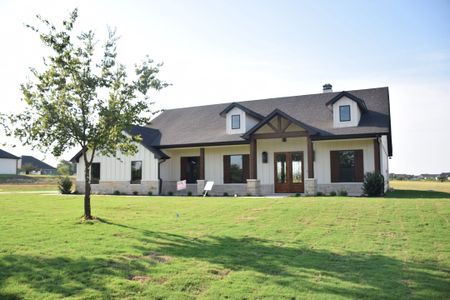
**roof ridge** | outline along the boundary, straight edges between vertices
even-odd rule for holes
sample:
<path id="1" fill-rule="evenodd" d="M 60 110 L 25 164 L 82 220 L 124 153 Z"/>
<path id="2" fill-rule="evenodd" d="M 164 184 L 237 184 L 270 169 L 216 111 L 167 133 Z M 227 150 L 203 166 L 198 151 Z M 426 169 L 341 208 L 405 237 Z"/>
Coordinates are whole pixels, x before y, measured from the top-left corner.
<path id="1" fill-rule="evenodd" d="M 335 91 L 327 93 L 319 92 L 321 93 L 314 93 L 297 95 L 285 96 L 273 97 L 260 99 L 240 100 L 210 104 L 203 105 L 191 106 L 175 108 L 165 109 L 161 109 L 161 113 L 155 119 L 163 113 L 167 111 L 171 111 L 187 109 L 194 108 L 214 106 L 223 105 L 228 106 L 234 103 L 237 103 L 242 105 L 247 102 L 252 102 L 270 100 L 282 99 L 300 97 L 326 94 L 327 95 L 336 95 L 342 92 L 346 92 L 350 93 L 352 92 L 363 91 L 383 89 L 388 89 L 388 86 L 384 86 L 380 87 L 361 89 L 347 90 Z"/>

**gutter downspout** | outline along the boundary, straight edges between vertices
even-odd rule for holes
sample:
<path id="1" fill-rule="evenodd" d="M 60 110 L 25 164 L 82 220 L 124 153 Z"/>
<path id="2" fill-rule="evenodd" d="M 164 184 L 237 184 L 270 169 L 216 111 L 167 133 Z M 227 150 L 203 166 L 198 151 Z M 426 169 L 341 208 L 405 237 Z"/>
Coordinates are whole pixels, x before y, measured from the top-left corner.
<path id="1" fill-rule="evenodd" d="M 167 160 L 165 159 L 162 159 L 158 160 L 158 176 L 159 186 L 158 195 L 161 195 L 162 193 L 162 178 L 160 176 L 160 167 L 161 163 L 165 162 Z"/>

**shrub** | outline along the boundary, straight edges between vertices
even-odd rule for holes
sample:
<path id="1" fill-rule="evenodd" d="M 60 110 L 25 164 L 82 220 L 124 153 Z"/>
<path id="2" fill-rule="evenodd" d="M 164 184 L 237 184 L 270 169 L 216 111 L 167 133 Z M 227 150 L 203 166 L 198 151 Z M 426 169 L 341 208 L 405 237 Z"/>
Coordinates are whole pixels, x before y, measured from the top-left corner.
<path id="1" fill-rule="evenodd" d="M 120 191 L 116 190 L 113 192 L 113 195 L 120 195 Z"/>
<path id="2" fill-rule="evenodd" d="M 152 190 L 151 192 L 150 190 L 148 193 L 148 196 L 152 196 L 153 194 Z"/>
<path id="3" fill-rule="evenodd" d="M 441 182 L 444 182 L 448 180 L 448 178 L 449 177 L 445 176 L 445 174 L 442 174 L 438 176 L 437 179 L 438 180 Z"/>
<path id="4" fill-rule="evenodd" d="M 362 189 L 364 194 L 370 197 L 378 196 L 382 196 L 384 193 L 384 177 L 378 172 L 368 172 L 370 173 L 366 173 L 364 177 L 364 181 Z"/>
<path id="5" fill-rule="evenodd" d="M 325 195 L 321 192 L 318 192 L 317 191 L 316 196 L 322 196 Z"/>
<path id="6" fill-rule="evenodd" d="M 335 196 L 338 194 L 334 191 L 332 191 L 328 194 L 331 196 Z"/>
<path id="7" fill-rule="evenodd" d="M 342 190 L 339 192 L 339 196 L 347 196 L 348 194 L 346 190 Z"/>
<path id="8" fill-rule="evenodd" d="M 168 196 L 173 196 L 174 193 L 171 191 L 169 191 L 168 194 Z"/>
<path id="9" fill-rule="evenodd" d="M 187 194 L 187 196 L 192 196 L 192 191 L 188 191 Z"/>
<path id="10" fill-rule="evenodd" d="M 58 188 L 62 195 L 63 194 L 70 194 L 71 192 L 72 186 L 72 182 L 70 178 L 66 176 L 64 177 L 60 177 L 58 181 Z"/>
<path id="11" fill-rule="evenodd" d="M 136 191 L 131 192 L 134 194 L 132 195 L 138 195 L 138 192 Z"/>
<path id="12" fill-rule="evenodd" d="M 224 192 L 223 195 L 224 197 L 228 197 L 229 196 L 228 192 Z"/>

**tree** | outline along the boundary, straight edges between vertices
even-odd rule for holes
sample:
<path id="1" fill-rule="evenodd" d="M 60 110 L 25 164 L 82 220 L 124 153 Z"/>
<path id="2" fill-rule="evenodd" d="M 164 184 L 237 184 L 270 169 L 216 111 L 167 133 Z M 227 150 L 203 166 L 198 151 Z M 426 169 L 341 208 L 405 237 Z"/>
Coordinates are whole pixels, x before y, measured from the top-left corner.
<path id="1" fill-rule="evenodd" d="M 32 164 L 25 164 L 21 166 L 20 171 L 25 172 L 26 175 L 31 174 L 29 173 L 37 170 Z"/>
<path id="2" fill-rule="evenodd" d="M 74 170 L 74 164 L 68 161 L 64 160 L 60 160 L 57 166 L 57 173 L 60 175 L 64 175 L 69 176 L 67 175 L 72 175 L 75 173 Z"/>
<path id="3" fill-rule="evenodd" d="M 446 174 L 442 173 L 437 177 L 437 180 L 441 181 L 439 182 L 444 182 L 448 180 L 448 176 Z"/>
<path id="4" fill-rule="evenodd" d="M 116 156 L 118 150 L 126 155 L 134 154 L 137 150 L 136 143 L 141 140 L 141 136 L 131 136 L 124 133 L 134 125 L 148 124 L 152 113 L 150 109 L 151 104 L 148 93 L 151 89 L 158 91 L 169 85 L 156 77 L 162 64 L 156 64 L 147 56 L 141 64 L 135 66 L 133 77 L 129 78 L 125 66 L 118 63 L 116 50 L 117 38 L 114 31 L 110 30 L 105 43 L 101 49 L 101 55 L 96 55 L 96 39 L 93 31 L 83 32 L 76 36 L 73 31 L 79 10 L 75 9 L 59 28 L 38 15 L 42 28 L 26 25 L 38 34 L 44 45 L 50 49 L 52 54 L 44 59 L 44 71 L 31 68 L 32 80 L 20 86 L 26 106 L 23 112 L 10 116 L 10 121 L 17 126 L 13 132 L 23 143 L 44 150 L 50 149 L 51 153 L 58 157 L 66 150 L 75 147 L 80 147 L 85 169 L 84 219 L 92 219 L 90 200 L 91 189 L 90 182 L 90 170 L 94 155 L 98 153 L 109 156 Z"/>

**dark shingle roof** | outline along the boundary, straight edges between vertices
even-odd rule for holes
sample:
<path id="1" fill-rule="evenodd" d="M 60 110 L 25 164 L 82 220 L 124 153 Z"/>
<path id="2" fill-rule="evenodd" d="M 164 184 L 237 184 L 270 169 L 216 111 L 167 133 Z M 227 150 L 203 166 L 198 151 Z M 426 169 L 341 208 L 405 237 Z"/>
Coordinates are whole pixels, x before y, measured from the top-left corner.
<path id="1" fill-rule="evenodd" d="M 10 153 L 0 149 L 0 158 L 13 159 L 19 159 L 19 157 L 17 157 Z"/>
<path id="2" fill-rule="evenodd" d="M 57 169 L 40 160 L 32 156 L 21 156 L 22 162 L 21 161 L 22 166 L 25 165 L 32 165 L 35 169 L 42 170 L 55 170 Z"/>
<path id="3" fill-rule="evenodd" d="M 161 139 L 161 135 L 160 131 L 152 128 L 139 126 L 133 126 L 133 128 L 128 132 L 132 135 L 140 135 L 142 138 L 141 144 L 152 152 L 156 157 L 157 158 L 169 158 L 165 153 L 151 145 L 159 145 L 160 139 Z"/>
<path id="4" fill-rule="evenodd" d="M 166 159 L 170 157 L 157 148 L 152 145 L 158 145 L 161 137 L 159 130 L 154 129 L 147 127 L 137 126 L 133 126 L 132 129 L 127 131 L 130 135 L 140 135 L 142 139 L 140 143 L 154 154 L 156 158 L 161 159 Z M 82 149 L 69 161 L 73 162 L 77 162 L 82 155 Z"/>
<path id="5" fill-rule="evenodd" d="M 309 126 L 317 132 L 317 136 L 325 138 L 374 134 L 390 134 L 389 98 L 388 87 L 348 91 L 346 92 L 364 101 L 368 111 L 362 114 L 359 127 L 333 128 L 332 110 L 326 104 L 342 92 L 325 93 L 247 101 L 235 102 L 263 116 L 267 116 L 276 109 Z M 196 144 L 207 144 L 245 141 L 241 134 L 227 134 L 225 130 L 226 126 L 224 117 L 219 114 L 233 103 L 219 104 L 166 110 L 160 115 L 148 126 L 159 131 L 161 135 L 159 143 L 153 143 L 154 146 L 166 146 Z"/>

